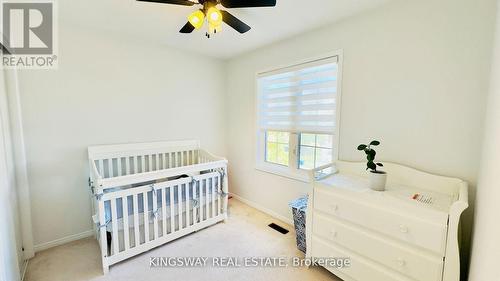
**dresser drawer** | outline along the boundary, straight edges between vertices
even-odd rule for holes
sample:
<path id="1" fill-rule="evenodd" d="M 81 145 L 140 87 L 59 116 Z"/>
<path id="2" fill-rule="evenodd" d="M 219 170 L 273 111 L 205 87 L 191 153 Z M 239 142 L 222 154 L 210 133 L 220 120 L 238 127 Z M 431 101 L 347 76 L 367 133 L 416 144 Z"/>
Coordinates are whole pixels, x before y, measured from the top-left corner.
<path id="1" fill-rule="evenodd" d="M 343 223 L 339 220 L 331 219 L 317 212 L 313 216 L 313 233 L 318 236 L 326 240 L 342 246 L 373 261 L 380 263 L 416 280 L 423 281 L 433 281 L 440 280 L 442 274 L 443 262 L 442 258 L 418 250 L 402 246 L 397 243 L 386 239 L 369 231 Z"/>
<path id="2" fill-rule="evenodd" d="M 338 268 L 336 267 L 324 267 L 335 274 L 341 273 L 346 275 L 352 279 L 358 281 L 411 281 L 411 279 L 405 277 L 400 274 L 375 263 L 347 250 L 332 245 L 314 235 L 312 236 L 312 257 L 323 258 L 350 258 L 351 263 L 349 267 Z"/>
<path id="3" fill-rule="evenodd" d="M 422 219 L 402 210 L 390 209 L 390 206 L 381 206 L 371 205 L 365 202 L 355 201 L 328 191 L 319 189 L 315 189 L 314 200 L 314 207 L 315 209 L 372 230 L 400 240 L 412 245 L 426 249 L 438 254 L 444 257 L 447 228 L 447 222 L 443 221 L 434 221 Z"/>

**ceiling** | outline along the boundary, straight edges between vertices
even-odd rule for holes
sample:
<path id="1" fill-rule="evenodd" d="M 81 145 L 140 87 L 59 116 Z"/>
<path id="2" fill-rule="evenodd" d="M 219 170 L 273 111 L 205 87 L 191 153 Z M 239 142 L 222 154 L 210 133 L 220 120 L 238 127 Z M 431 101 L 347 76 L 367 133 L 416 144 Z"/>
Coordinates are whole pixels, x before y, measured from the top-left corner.
<path id="1" fill-rule="evenodd" d="M 389 0 L 277 0 L 277 7 L 271 8 L 229 9 L 229 11 L 252 27 L 248 33 L 240 34 L 225 24 L 222 31 L 209 39 L 204 36 L 206 29 L 196 30 L 191 34 L 179 34 L 179 30 L 187 21 L 187 15 L 196 10 L 196 6 L 191 7 L 142 2 L 131 0 L 74 0 L 72 1 L 58 1 L 59 21 L 62 26 L 67 23 L 87 28 L 96 32 L 110 32 L 120 35 L 134 38 L 137 40 L 150 41 L 219 58 L 226 59 L 237 55 L 306 31 L 334 22 L 388 2 Z"/>

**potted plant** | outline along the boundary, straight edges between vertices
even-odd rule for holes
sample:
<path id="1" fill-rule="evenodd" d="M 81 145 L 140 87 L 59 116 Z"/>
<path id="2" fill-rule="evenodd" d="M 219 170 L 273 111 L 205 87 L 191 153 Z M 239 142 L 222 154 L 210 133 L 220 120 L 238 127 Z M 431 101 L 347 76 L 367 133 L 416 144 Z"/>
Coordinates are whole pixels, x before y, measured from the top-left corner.
<path id="1" fill-rule="evenodd" d="M 371 147 L 380 145 L 379 141 L 373 140 L 369 145 L 361 144 L 356 148 L 360 151 L 364 151 L 367 156 L 367 166 L 366 170 L 370 170 L 369 176 L 370 188 L 377 191 L 384 191 L 386 183 L 387 177 L 387 172 L 377 170 L 377 167 L 383 167 L 383 163 L 376 163 L 375 161 L 376 151 Z"/>

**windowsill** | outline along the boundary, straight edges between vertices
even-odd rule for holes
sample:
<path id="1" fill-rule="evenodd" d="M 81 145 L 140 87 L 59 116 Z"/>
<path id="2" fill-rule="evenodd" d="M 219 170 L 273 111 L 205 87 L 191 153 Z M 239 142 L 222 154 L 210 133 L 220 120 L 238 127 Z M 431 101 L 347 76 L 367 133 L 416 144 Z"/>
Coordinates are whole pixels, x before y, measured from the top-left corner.
<path id="1" fill-rule="evenodd" d="M 290 179 L 295 180 L 306 183 L 310 183 L 309 178 L 307 172 L 299 173 L 292 173 L 288 167 L 279 167 L 281 166 L 265 163 L 260 163 L 256 165 L 255 169 L 259 171 L 264 172 L 283 177 Z"/>

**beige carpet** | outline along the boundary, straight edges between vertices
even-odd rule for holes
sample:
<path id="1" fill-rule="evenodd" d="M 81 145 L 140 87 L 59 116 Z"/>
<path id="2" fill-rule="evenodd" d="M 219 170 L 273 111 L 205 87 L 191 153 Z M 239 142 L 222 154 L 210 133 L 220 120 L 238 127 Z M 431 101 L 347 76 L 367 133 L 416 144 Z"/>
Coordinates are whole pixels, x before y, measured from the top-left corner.
<path id="1" fill-rule="evenodd" d="M 230 199 L 230 217 L 228 223 L 221 223 L 192 234 L 112 266 L 109 273 L 105 277 L 102 273 L 100 257 L 97 241 L 92 238 L 88 238 L 50 249 L 36 254 L 34 258 L 30 260 L 24 281 L 62 281 L 95 280 L 154 281 L 165 280 L 171 281 L 182 280 L 201 280 L 205 281 L 216 280 L 252 280 L 273 281 L 312 280 L 316 281 L 327 280 L 340 280 L 321 267 L 288 267 L 284 268 L 276 267 L 269 267 L 247 268 L 243 267 L 221 268 L 209 267 L 195 268 L 150 268 L 150 257 L 233 257 L 237 258 L 252 257 L 303 257 L 302 253 L 295 248 L 295 234 L 290 226 L 271 217 L 234 199 Z M 271 222 L 276 222 L 292 231 L 284 236 L 267 226 Z"/>

